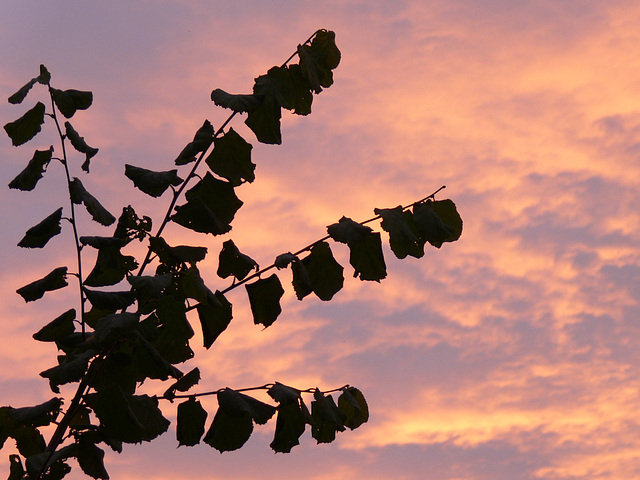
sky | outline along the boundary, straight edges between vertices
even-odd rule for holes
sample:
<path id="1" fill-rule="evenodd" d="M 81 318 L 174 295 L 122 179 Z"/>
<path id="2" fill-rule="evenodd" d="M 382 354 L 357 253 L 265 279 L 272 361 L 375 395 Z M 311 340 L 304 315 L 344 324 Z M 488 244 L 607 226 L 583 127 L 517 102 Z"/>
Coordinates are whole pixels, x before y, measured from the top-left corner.
<path id="1" fill-rule="evenodd" d="M 275 422 L 259 427 L 243 449 L 221 455 L 206 445 L 177 448 L 174 428 L 149 445 L 126 446 L 123 455 L 107 452 L 106 465 L 112 478 L 266 480 L 285 478 L 399 480 L 601 480 L 640 479 L 640 328 L 638 324 L 640 293 L 640 13 L 637 2 L 519 0 L 326 1 L 76 1 L 50 2 L 28 0 L 0 5 L 0 90 L 6 99 L 46 64 L 56 88 L 92 90 L 95 102 L 73 122 L 90 145 L 101 148 L 83 184 L 113 213 L 128 204 L 160 221 L 169 201 L 146 198 L 124 176 L 124 163 L 165 171 L 206 118 L 219 127 L 229 114 L 209 101 L 213 88 L 249 94 L 255 77 L 280 64 L 318 28 L 333 29 L 342 57 L 333 86 L 315 97 L 310 117 L 282 116 L 283 145 L 260 145 L 239 118 L 231 125 L 253 144 L 256 181 L 237 190 L 244 203 L 228 236 L 195 236 L 175 225 L 167 230 L 168 243 L 206 245 L 211 253 L 200 269 L 211 289 L 228 286 L 215 275 L 221 242 L 229 238 L 263 267 L 279 254 L 296 250 L 325 235 L 325 227 L 344 215 L 359 221 L 372 217 L 373 209 L 409 204 L 446 185 L 437 198 L 452 198 L 465 223 L 460 241 L 429 249 L 422 259 L 395 260 L 384 239 L 389 276 L 379 284 L 352 279 L 347 251 L 336 245 L 333 252 L 345 267 L 345 288 L 330 302 L 295 299 L 288 271 L 278 272 L 286 291 L 281 318 L 266 331 L 254 325 L 244 291 L 229 293 L 235 319 L 210 351 L 197 347 L 195 361 L 203 373 L 201 389 L 239 388 L 277 381 L 302 388 L 332 389 L 349 383 L 361 389 L 369 403 L 371 420 L 357 430 L 341 433 L 333 444 L 316 445 L 308 430 L 290 454 L 275 454 L 269 449 Z M 14 290 L 75 259 L 68 227 L 43 250 L 27 251 L 16 246 L 26 230 L 65 202 L 62 171 L 51 168 L 33 193 L 1 189 L 0 326 L 0 405 L 35 405 L 53 396 L 39 372 L 55 364 L 55 350 L 30 338 L 44 324 L 77 301 L 71 286 L 27 305 Z M 5 185 L 24 168 L 34 149 L 12 147 L 8 137 L 0 142 L 0 173 Z M 20 117 L 30 103 L 19 106 L 0 103 L 2 124 Z M 81 234 L 104 235 L 102 228 L 81 214 Z M 45 135 L 29 144 L 42 149 L 55 140 Z M 1 451 L 7 469 L 11 444 Z"/>

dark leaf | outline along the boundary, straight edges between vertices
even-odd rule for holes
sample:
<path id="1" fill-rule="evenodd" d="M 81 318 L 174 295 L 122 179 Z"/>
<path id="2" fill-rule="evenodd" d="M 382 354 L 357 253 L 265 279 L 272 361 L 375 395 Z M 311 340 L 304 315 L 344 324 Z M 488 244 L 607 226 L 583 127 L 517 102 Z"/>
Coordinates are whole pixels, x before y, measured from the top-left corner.
<path id="1" fill-rule="evenodd" d="M 215 296 L 218 302 L 207 304 L 203 303 L 199 303 L 197 307 L 198 314 L 203 334 L 204 347 L 208 350 L 222 332 L 226 329 L 232 319 L 232 306 L 221 292 L 216 292 Z"/>
<path id="2" fill-rule="evenodd" d="M 152 324 L 157 334 L 150 341 L 163 357 L 173 364 L 180 363 L 185 361 L 193 357 L 194 353 L 189 345 L 189 340 L 194 336 L 194 332 L 189 322 L 186 317 L 185 304 L 171 297 L 164 297 L 159 303 L 154 314 L 143 322 Z"/>
<path id="3" fill-rule="evenodd" d="M 38 429 L 28 425 L 24 425 L 16 428 L 12 431 L 11 436 L 15 439 L 17 448 L 20 454 L 24 457 L 29 457 L 43 452 L 46 446 L 44 438 Z"/>
<path id="4" fill-rule="evenodd" d="M 76 317 L 76 309 L 70 309 L 50 322 L 33 335 L 34 339 L 39 341 L 48 342 L 52 341 L 56 342 L 72 334 L 75 330 L 74 321 Z"/>
<path id="5" fill-rule="evenodd" d="M 8 184 L 10 188 L 26 191 L 30 191 L 34 189 L 38 181 L 42 178 L 47 166 L 51 160 L 53 151 L 53 145 L 47 150 L 36 150 L 32 158 L 25 169 Z"/>
<path id="6" fill-rule="evenodd" d="M 12 104 L 20 104 L 26 97 L 28 93 L 36 82 L 37 82 L 37 78 L 33 78 L 8 98 L 8 102 Z"/>
<path id="7" fill-rule="evenodd" d="M 256 424 L 263 425 L 275 414 L 276 410 L 274 406 L 267 404 L 247 395 L 228 388 L 226 388 L 217 394 L 219 407 L 232 417 L 239 417 L 248 413 Z"/>
<path id="8" fill-rule="evenodd" d="M 213 127 L 209 121 L 205 120 L 203 126 L 199 128 L 194 137 L 194 140 L 185 146 L 175 161 L 175 165 L 182 165 L 190 163 L 196 160 L 196 155 L 207 150 L 211 144 L 213 140 L 214 131 Z"/>
<path id="9" fill-rule="evenodd" d="M 66 355 L 60 359 L 60 364 L 54 367 L 47 369 L 40 373 L 41 377 L 49 379 L 50 387 L 54 393 L 59 393 L 59 386 L 73 382 L 79 382 L 87 370 L 89 360 L 93 357 L 94 351 L 87 351 L 77 355 Z"/>
<path id="10" fill-rule="evenodd" d="M 167 389 L 163 395 L 163 397 L 172 400 L 175 398 L 175 391 L 185 392 L 198 383 L 200 379 L 200 370 L 196 367 L 176 381 L 172 386 Z"/>
<path id="11" fill-rule="evenodd" d="M 25 465 L 30 478 L 39 478 L 40 472 L 45 472 L 41 478 L 44 480 L 61 480 L 71 471 L 71 467 L 62 460 L 74 454 L 75 450 L 75 445 L 69 445 L 54 452 L 52 455 L 48 452 L 43 452 L 36 455 L 29 456 L 26 460 Z"/>
<path id="12" fill-rule="evenodd" d="M 391 209 L 374 209 L 374 213 L 382 217 L 381 227 L 389 233 L 390 241 L 390 246 L 397 258 L 403 259 L 410 255 L 416 258 L 421 258 L 424 254 L 424 243 L 419 236 L 417 229 L 413 221 L 413 216 L 410 211 L 405 212 L 401 205 Z"/>
<path id="13" fill-rule="evenodd" d="M 361 391 L 354 387 L 347 387 L 342 393 L 338 399 L 338 408 L 343 412 L 346 417 L 344 421 L 344 425 L 351 429 L 357 428 L 364 423 L 368 421 L 369 417 L 369 412 L 367 403 Z"/>
<path id="14" fill-rule="evenodd" d="M 232 240 L 228 240 L 223 243 L 223 247 L 219 255 L 219 265 L 217 271 L 217 275 L 222 278 L 227 278 L 230 276 L 234 276 L 236 280 L 241 281 L 253 270 L 258 270 L 258 265 L 253 259 L 239 251 L 239 250 Z"/>
<path id="15" fill-rule="evenodd" d="M 133 181 L 134 185 L 143 192 L 153 197 L 159 197 L 171 186 L 179 186 L 183 181 L 177 174 L 177 169 L 159 172 L 150 170 L 126 164 L 125 167 L 125 176 Z"/>
<path id="16" fill-rule="evenodd" d="M 243 203 L 235 194 L 233 186 L 228 182 L 216 179 L 208 172 L 204 178 L 186 193 L 187 204 L 176 207 L 176 212 L 172 217 L 173 221 L 187 228 L 203 233 L 209 233 L 216 235 L 226 233 L 231 229 L 230 225 L 237 211 Z"/>
<path id="17" fill-rule="evenodd" d="M 85 474 L 95 479 L 110 479 L 104 465 L 104 451 L 95 445 L 95 443 L 85 440 L 81 437 L 77 444 L 76 456 L 78 463 Z"/>
<path id="18" fill-rule="evenodd" d="M 282 384 L 277 381 L 267 392 L 269 396 L 279 403 L 290 404 L 298 401 L 301 393 L 300 390 Z"/>
<path id="19" fill-rule="evenodd" d="M 92 290 L 85 288 L 84 292 L 93 307 L 102 310 L 118 310 L 126 308 L 134 302 L 136 298 L 134 292 L 130 291 L 116 291 L 118 292 Z"/>
<path id="20" fill-rule="evenodd" d="M 306 427 L 306 419 L 298 401 L 287 403 L 281 403 L 278 408 L 274 439 L 269 446 L 276 452 L 289 453 L 294 446 L 299 445 L 299 439 L 304 432 Z"/>
<path id="21" fill-rule="evenodd" d="M 334 258 L 328 243 L 323 241 L 315 244 L 311 247 L 310 254 L 300 261 L 308 273 L 309 280 L 312 291 L 323 301 L 329 301 L 343 286 L 344 279 L 343 272 L 343 268 Z"/>
<path id="22" fill-rule="evenodd" d="M 72 89 L 63 91 L 53 88 L 49 88 L 54 102 L 60 112 L 67 118 L 72 118 L 77 110 L 86 110 L 91 106 L 93 99 L 93 94 L 89 91 L 81 91 Z"/>
<path id="23" fill-rule="evenodd" d="M 292 275 L 293 277 L 292 283 L 298 300 L 301 300 L 308 295 L 313 292 L 309 273 L 305 265 L 300 260 L 294 260 L 291 264 Z"/>
<path id="24" fill-rule="evenodd" d="M 220 452 L 231 451 L 241 448 L 249 438 L 253 430 L 253 421 L 250 414 L 246 413 L 241 416 L 232 416 L 226 413 L 224 409 L 219 408 L 216 413 L 209 429 L 205 435 L 203 441 Z"/>
<path id="25" fill-rule="evenodd" d="M 362 280 L 375 281 L 379 281 L 385 278 L 387 274 L 382 248 L 381 236 L 379 232 L 372 232 L 359 241 L 348 243 L 350 250 L 350 263 L 354 269 L 354 277 L 358 277 Z"/>
<path id="26" fill-rule="evenodd" d="M 152 227 L 152 221 L 150 217 L 144 216 L 141 220 L 130 205 L 123 208 L 122 214 L 120 216 L 113 236 L 116 237 L 130 240 L 136 238 L 141 240 L 147 237 Z"/>
<path id="27" fill-rule="evenodd" d="M 38 102 L 33 108 L 28 111 L 21 117 L 15 121 L 5 124 L 4 128 L 6 132 L 11 139 L 14 146 L 18 146 L 27 142 L 40 132 L 41 126 L 44 122 L 45 106 L 42 102 Z"/>
<path id="28" fill-rule="evenodd" d="M 131 271 L 137 268 L 138 264 L 134 256 L 124 256 L 120 250 L 130 240 L 116 237 L 80 237 L 81 243 L 91 246 L 99 250 L 94 267 L 85 280 L 83 285 L 93 287 L 108 286 L 118 284 Z"/>
<path id="29" fill-rule="evenodd" d="M 172 277 L 169 273 L 164 275 L 148 276 L 131 276 L 127 277 L 127 280 L 132 286 L 137 295 L 138 303 L 142 305 L 152 299 L 159 298 L 167 287 L 172 283 Z"/>
<path id="30" fill-rule="evenodd" d="M 259 107 L 250 111 L 244 123 L 254 132 L 259 142 L 266 144 L 281 144 L 282 140 L 281 135 L 281 127 L 280 123 L 281 115 L 281 108 L 273 98 L 266 98 Z"/>
<path id="31" fill-rule="evenodd" d="M 18 244 L 18 246 L 26 248 L 41 248 L 45 246 L 50 239 L 61 232 L 60 222 L 62 217 L 62 208 L 59 208 L 45 219 L 27 231 L 25 235 Z"/>
<path id="32" fill-rule="evenodd" d="M 29 425 L 35 427 L 46 426 L 52 423 L 57 417 L 59 413 L 63 402 L 61 398 L 53 398 L 43 403 L 35 406 L 18 408 L 13 408 L 9 407 L 7 414 L 8 418 L 17 425 Z"/>
<path id="33" fill-rule="evenodd" d="M 439 249 L 444 242 L 450 242 L 458 239 L 462 230 L 462 221 L 456 211 L 453 202 L 444 200 L 440 202 L 447 202 L 439 208 L 448 219 L 456 225 L 447 225 L 436 211 L 435 205 L 441 203 L 430 201 L 414 205 L 413 212 L 413 217 L 416 228 L 421 238 Z"/>
<path id="34" fill-rule="evenodd" d="M 255 95 L 241 94 L 230 94 L 220 89 L 214 89 L 211 94 L 211 100 L 218 106 L 230 109 L 238 113 L 251 111 L 260 106 L 261 102 Z"/>
<path id="35" fill-rule="evenodd" d="M 139 314 L 124 312 L 107 315 L 101 318 L 97 323 L 92 341 L 100 345 L 111 344 L 122 336 L 130 333 L 139 325 Z M 99 292 L 102 293 L 123 293 L 121 292 Z"/>
<path id="36" fill-rule="evenodd" d="M 214 148 L 209 156 L 207 157 L 206 162 L 210 169 L 219 176 L 225 178 L 234 186 L 238 186 L 244 182 L 253 182 L 255 179 L 255 165 L 251 160 L 251 155 L 252 145 L 247 142 L 231 127 L 225 135 L 214 140 Z"/>
<path id="37" fill-rule="evenodd" d="M 99 149 L 97 148 L 90 147 L 85 141 L 72 126 L 69 122 L 65 122 L 66 135 L 69 140 L 74 148 L 79 152 L 85 154 L 85 162 L 81 165 L 82 170 L 89 172 L 90 160 L 98 153 Z"/>
<path id="38" fill-rule="evenodd" d="M 293 254 L 289 252 L 285 253 L 277 256 L 274 262 L 274 265 L 279 269 L 283 269 L 287 267 L 293 261 L 298 259 L 298 257 Z"/>
<path id="39" fill-rule="evenodd" d="M 281 312 L 280 299 L 285 292 L 277 275 L 273 274 L 265 279 L 260 279 L 250 284 L 246 284 L 245 287 L 248 294 L 251 308 L 255 324 L 262 324 L 266 328 L 273 324 Z"/>
<path id="40" fill-rule="evenodd" d="M 180 281 L 180 286 L 185 296 L 196 300 L 201 303 L 209 305 L 217 305 L 219 302 L 213 292 L 205 285 L 197 267 L 194 264 L 185 271 Z"/>
<path id="41" fill-rule="evenodd" d="M 177 412 L 177 429 L 176 433 L 179 446 L 192 446 L 198 444 L 205 430 L 205 425 L 207 414 L 200 402 L 192 398 L 178 405 Z"/>
<path id="42" fill-rule="evenodd" d="M 303 73 L 309 82 L 315 93 L 321 93 L 322 87 L 329 88 L 333 83 L 333 77 L 332 70 L 338 66 L 341 58 L 341 54 L 335 43 L 335 33 L 331 31 L 319 30 L 310 45 L 302 45 L 298 47 L 298 53 L 300 60 L 300 66 Z"/>
<path id="43" fill-rule="evenodd" d="M 338 242 L 348 244 L 363 241 L 373 230 L 369 227 L 358 223 L 347 217 L 343 216 L 338 222 L 327 227 L 327 232 L 332 239 Z"/>
<path id="44" fill-rule="evenodd" d="M 82 183 L 79 179 L 74 177 L 69 186 L 71 199 L 74 204 L 78 204 L 83 203 L 87 209 L 88 213 L 92 216 L 93 220 L 105 226 L 109 226 L 115 222 L 115 217 L 102 206 L 95 197 L 92 196 L 84 187 Z"/>
<path id="45" fill-rule="evenodd" d="M 133 332 L 137 340 L 135 351 L 133 355 L 132 364 L 136 371 L 136 379 L 141 382 L 145 381 L 147 378 L 152 379 L 166 380 L 170 377 L 179 378 L 183 376 L 182 372 L 170 363 L 159 352 L 138 330 Z"/>
<path id="46" fill-rule="evenodd" d="M 183 246 L 170 247 L 162 237 L 149 237 L 150 250 L 157 255 L 158 255 L 160 262 L 168 266 L 177 266 L 183 264 L 194 264 L 202 260 L 206 257 L 207 247 Z"/>
<path id="47" fill-rule="evenodd" d="M 23 466 L 20 456 L 16 454 L 13 454 L 9 456 L 10 462 L 10 472 L 8 480 L 23 480 L 26 473 Z"/>
<path id="48" fill-rule="evenodd" d="M 335 440 L 335 436 L 336 432 L 345 430 L 344 421 L 346 420 L 346 416 L 337 406 L 331 395 L 326 396 L 316 389 L 314 396 L 314 400 L 311 405 L 311 413 L 313 421 L 312 430 L 312 436 L 316 439 L 318 443 L 329 443 Z"/>
<path id="49" fill-rule="evenodd" d="M 38 77 L 36 77 L 36 79 L 40 84 L 47 85 L 50 83 L 51 77 L 50 73 L 45 66 L 41 64 L 40 67 L 40 73 Z"/>
<path id="50" fill-rule="evenodd" d="M 17 293 L 23 297 L 26 302 L 34 301 L 40 298 L 48 291 L 53 291 L 64 287 L 68 285 L 66 281 L 67 267 L 58 267 L 44 277 L 17 290 Z"/>
<path id="51" fill-rule="evenodd" d="M 457 210 L 455 203 L 449 199 L 444 199 L 446 200 L 434 201 L 430 204 L 438 216 L 442 219 L 443 223 L 452 230 L 452 234 L 443 241 L 447 242 L 452 242 L 458 240 L 461 235 L 463 227 L 463 222 Z"/>
<path id="52" fill-rule="evenodd" d="M 305 115 L 310 113 L 312 100 L 313 96 L 310 90 L 310 85 L 303 76 L 299 65 L 281 67 L 272 67 L 266 74 L 256 78 L 254 89 L 254 94 L 260 98 L 270 99 L 266 101 L 273 101 L 281 107 L 286 109 L 295 111 L 295 113 Z"/>

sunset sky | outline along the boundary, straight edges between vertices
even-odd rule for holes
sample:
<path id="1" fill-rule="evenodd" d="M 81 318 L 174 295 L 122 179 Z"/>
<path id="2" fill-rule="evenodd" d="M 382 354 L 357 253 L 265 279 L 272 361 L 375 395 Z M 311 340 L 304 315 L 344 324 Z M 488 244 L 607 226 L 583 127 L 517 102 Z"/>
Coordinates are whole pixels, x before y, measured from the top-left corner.
<path id="1" fill-rule="evenodd" d="M 294 297 L 289 270 L 277 273 L 286 289 L 281 317 L 266 331 L 253 324 L 244 288 L 230 293 L 235 319 L 209 352 L 195 338 L 196 361 L 204 375 L 198 390 L 247 387 L 277 381 L 297 387 L 329 389 L 351 384 L 361 389 L 370 404 L 371 420 L 356 431 L 343 432 L 333 444 L 316 445 L 308 430 L 290 454 L 276 454 L 269 448 L 276 420 L 258 428 L 244 448 L 222 455 L 206 445 L 176 448 L 174 424 L 159 440 L 107 455 L 106 466 L 113 479 L 310 480 L 640 480 L 640 27 L 638 1 L 565 0 L 281 1 L 20 1 L 0 6 L 0 97 L 5 99 L 47 65 L 55 88 L 93 91 L 94 105 L 74 117 L 74 125 L 90 145 L 101 148 L 88 175 L 75 168 L 88 190 L 116 215 L 128 204 L 160 223 L 170 195 L 154 200 L 138 191 L 124 175 L 124 163 L 165 171 L 206 118 L 218 128 L 229 114 L 209 100 L 213 88 L 250 94 L 254 78 L 285 60 L 319 27 L 335 31 L 343 61 L 334 72 L 335 84 L 315 97 L 310 117 L 282 114 L 282 146 L 261 146 L 239 117 L 231 125 L 252 144 L 257 181 L 237 189 L 244 203 L 228 236 L 196 236 L 176 225 L 167 230 L 168 243 L 208 246 L 210 254 L 199 270 L 212 290 L 230 285 L 215 275 L 221 242 L 229 238 L 264 267 L 279 254 L 298 249 L 325 235 L 327 226 L 345 216 L 360 221 L 373 217 L 373 209 L 409 204 L 446 185 L 437 198 L 452 198 L 465 223 L 460 241 L 429 249 L 423 259 L 396 260 L 384 240 L 389 276 L 379 284 L 353 279 L 346 248 L 331 246 L 345 268 L 345 288 L 330 302 Z M 69 226 L 42 251 L 17 248 L 25 231 L 60 206 L 68 208 L 61 169 L 53 165 L 33 193 L 1 189 L 0 405 L 31 406 L 54 396 L 38 373 L 55 364 L 55 348 L 32 340 L 31 335 L 77 301 L 75 284 L 28 305 L 14 291 L 61 265 L 75 266 Z M 35 148 L 46 148 L 56 139 L 46 134 L 17 149 L 5 134 L 0 143 L 0 183 L 6 185 L 25 167 Z M 40 88 L 20 106 L 0 103 L 1 124 L 15 120 L 44 95 Z M 80 211 L 82 235 L 111 235 Z M 7 475 L 11 440 L 1 452 L 0 475 Z M 173 420 L 175 405 L 165 411 Z M 209 400 L 212 419 L 216 400 Z"/>

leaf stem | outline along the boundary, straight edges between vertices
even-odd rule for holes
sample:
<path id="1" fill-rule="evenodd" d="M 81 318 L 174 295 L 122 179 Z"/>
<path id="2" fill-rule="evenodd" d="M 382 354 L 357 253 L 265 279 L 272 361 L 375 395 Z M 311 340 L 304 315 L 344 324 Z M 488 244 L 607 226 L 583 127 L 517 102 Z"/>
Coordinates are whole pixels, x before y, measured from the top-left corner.
<path id="1" fill-rule="evenodd" d="M 214 391 L 175 395 L 170 398 L 166 397 L 159 397 L 159 399 L 167 400 L 180 399 L 185 399 L 199 397 L 216 395 L 224 391 L 226 388 L 221 388 Z M 260 386 L 240 388 L 241 389 L 233 389 L 237 392 L 242 392 L 260 390 L 267 390 L 275 386 L 275 383 L 268 383 Z M 344 386 L 324 391 L 322 391 L 323 394 L 327 394 L 345 390 L 351 386 L 347 384 Z M 301 390 L 295 389 L 302 393 L 313 393 L 318 389 L 314 387 Z"/>

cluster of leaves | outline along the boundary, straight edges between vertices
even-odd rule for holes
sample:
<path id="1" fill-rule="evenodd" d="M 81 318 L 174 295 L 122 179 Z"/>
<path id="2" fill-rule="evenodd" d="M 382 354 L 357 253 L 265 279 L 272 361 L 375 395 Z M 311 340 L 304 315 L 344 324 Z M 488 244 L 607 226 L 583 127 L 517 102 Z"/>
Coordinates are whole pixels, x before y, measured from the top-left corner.
<path id="1" fill-rule="evenodd" d="M 181 175 L 177 169 L 155 171 L 127 164 L 124 171 L 135 187 L 153 198 L 172 192 L 169 209 L 154 235 L 151 218 L 139 215 L 128 205 L 116 219 L 71 173 L 66 151 L 67 142 L 84 157 L 80 169 L 89 174 L 90 162 L 99 150 L 89 146 L 68 120 L 92 105 L 92 92 L 54 89 L 46 68 L 9 98 L 10 103 L 20 104 L 35 84 L 45 85 L 51 99 L 50 112 L 41 101 L 4 129 L 17 147 L 36 137 L 47 117 L 52 119 L 60 136 L 62 156 L 54 157 L 54 147 L 36 151 L 24 170 L 10 182 L 9 187 L 31 192 L 54 160 L 65 168 L 70 201 L 68 217 L 73 228 L 78 261 L 76 274 L 64 265 L 16 291 L 28 303 L 67 286 L 70 274 L 78 277 L 80 309 L 71 308 L 47 323 L 32 337 L 55 345 L 59 353 L 56 365 L 40 373 L 57 395 L 62 385 L 77 384 L 76 392 L 64 411 L 59 397 L 34 407 L 0 407 L 0 442 L 14 438 L 20 455 L 12 455 L 10 480 L 61 479 L 71 470 L 66 460 L 74 457 L 86 475 L 99 479 L 108 478 L 103 459 L 102 443 L 120 453 L 124 443 L 148 442 L 167 431 L 169 423 L 159 406 L 160 400 L 187 399 L 177 406 L 177 438 L 179 445 L 194 445 L 202 441 L 222 452 L 240 448 L 252 433 L 254 424 L 262 425 L 277 413 L 273 450 L 289 453 L 309 424 L 313 437 L 320 443 L 333 441 L 337 432 L 355 428 L 368 420 L 368 408 L 362 392 L 351 386 L 324 392 L 317 388 L 302 390 L 276 383 L 242 390 L 223 389 L 205 393 L 188 393 L 201 379 L 197 367 L 185 374 L 178 367 L 195 356 L 190 342 L 195 334 L 186 312 L 196 309 L 205 349 L 209 349 L 233 319 L 233 307 L 224 294 L 244 283 L 255 324 L 268 328 L 279 318 L 284 288 L 277 273 L 266 274 L 267 270 L 291 268 L 293 290 L 300 301 L 312 293 L 327 302 L 344 286 L 343 268 L 335 259 L 327 239 L 348 245 L 354 276 L 366 281 L 380 281 L 387 276 L 381 235 L 364 224 L 380 218 L 391 248 L 397 258 L 423 257 L 426 242 L 436 247 L 459 239 L 463 224 L 451 200 L 435 201 L 434 194 L 409 206 L 375 210 L 376 218 L 359 223 L 345 217 L 327 228 L 327 236 L 296 252 L 279 255 L 272 265 L 262 269 L 230 239 L 223 242 L 218 258 L 218 277 L 233 280 L 227 289 L 211 291 L 197 268 L 208 253 L 206 246 L 170 245 L 161 234 L 168 221 L 213 237 L 227 234 L 237 211 L 243 204 L 234 191 L 240 185 L 255 180 L 255 166 L 251 158 L 252 146 L 232 128 L 223 129 L 237 113 L 247 113 L 246 124 L 262 143 L 281 143 L 281 108 L 308 116 L 314 95 L 331 86 L 340 58 L 333 31 L 320 30 L 296 50 L 299 63 L 274 67 L 254 81 L 253 94 L 233 95 L 216 88 L 210 96 L 216 105 L 233 110 L 229 120 L 218 131 L 206 120 L 175 160 L 175 165 L 191 170 Z M 27 231 L 18 246 L 41 249 L 62 230 L 63 206 Z M 79 236 L 75 209 L 82 204 L 91 219 L 105 227 L 116 225 L 111 236 Z M 137 388 L 147 380 L 173 381 L 162 395 L 140 395 Z M 207 413 L 196 397 L 216 394 L 219 406 L 206 432 Z M 134 239 L 148 243 L 148 255 L 141 261 L 123 251 Z M 269 405 L 242 392 L 264 388 L 277 405 Z M 95 264 L 86 278 L 82 272 L 82 254 L 94 250 Z M 58 425 L 47 443 L 39 429 L 54 422 Z M 303 393 L 313 394 L 310 411 L 303 400 Z M 202 176 L 195 174 L 203 160 L 209 170 Z M 153 264 L 156 272 L 145 276 L 145 268 Z M 341 391 L 337 404 L 329 393 Z M 67 118 L 62 129 L 58 115 Z M 184 192 L 184 204 L 177 204 Z"/>

